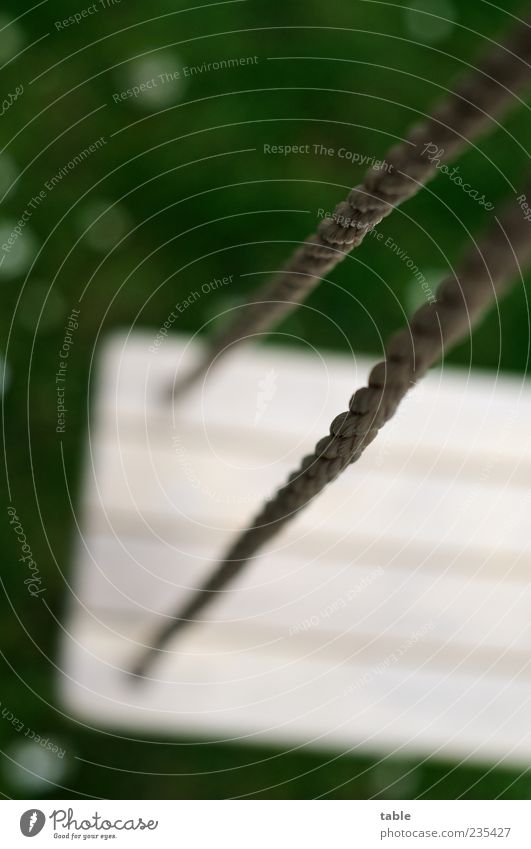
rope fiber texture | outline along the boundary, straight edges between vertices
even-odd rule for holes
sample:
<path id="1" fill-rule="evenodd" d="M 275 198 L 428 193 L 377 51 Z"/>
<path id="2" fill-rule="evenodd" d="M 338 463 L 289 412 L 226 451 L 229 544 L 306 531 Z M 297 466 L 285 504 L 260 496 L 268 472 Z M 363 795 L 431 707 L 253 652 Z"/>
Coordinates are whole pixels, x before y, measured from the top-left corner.
<path id="1" fill-rule="evenodd" d="M 405 141 L 391 148 L 385 159 L 387 167 L 381 170 L 369 169 L 362 184 L 352 189 L 347 199 L 336 206 L 332 217 L 323 219 L 316 233 L 310 236 L 294 254 L 282 271 L 258 291 L 254 297 L 237 310 L 234 317 L 207 345 L 205 356 L 193 370 L 171 389 L 170 396 L 175 398 L 196 382 L 235 344 L 255 334 L 264 332 L 287 316 L 350 251 L 360 245 L 367 233 L 391 213 L 393 209 L 416 193 L 438 170 L 426 148 L 431 145 L 444 151 L 438 161 L 448 163 L 465 147 L 466 143 L 492 127 L 496 118 L 504 114 L 516 100 L 515 95 L 529 84 L 531 79 L 531 22 L 521 22 L 504 43 L 490 50 L 477 68 L 459 81 L 453 92 L 441 101 L 427 120 L 413 127 Z"/>
<path id="2" fill-rule="evenodd" d="M 156 654 L 163 649 L 170 638 L 193 622 L 199 612 L 216 598 L 216 594 L 238 575 L 252 556 L 348 466 L 356 461 L 376 436 L 379 430 L 394 414 L 400 402 L 409 390 L 441 356 L 447 348 L 464 338 L 515 278 L 521 276 L 520 267 L 531 260 L 531 224 L 515 199 L 504 211 L 479 245 L 469 248 L 455 275 L 445 278 L 438 288 L 436 302 L 423 304 L 413 315 L 409 325 L 392 336 L 385 349 L 385 359 L 372 368 L 367 386 L 358 390 L 351 398 L 348 410 L 340 414 L 332 421 L 329 434 L 318 442 L 313 453 L 304 458 L 299 469 L 292 473 L 287 482 L 264 507 L 231 547 L 208 580 L 161 630 L 133 671 L 133 675 L 144 676 Z"/>

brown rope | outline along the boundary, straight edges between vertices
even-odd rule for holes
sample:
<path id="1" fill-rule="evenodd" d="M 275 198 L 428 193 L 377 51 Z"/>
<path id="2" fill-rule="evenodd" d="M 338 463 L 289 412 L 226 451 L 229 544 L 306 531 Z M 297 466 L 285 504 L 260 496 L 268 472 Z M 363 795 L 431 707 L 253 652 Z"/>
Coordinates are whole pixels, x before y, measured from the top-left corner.
<path id="1" fill-rule="evenodd" d="M 368 171 L 362 184 L 351 191 L 346 201 L 338 204 L 332 217 L 322 221 L 316 234 L 311 235 L 295 253 L 281 272 L 258 291 L 208 345 L 205 356 L 191 373 L 172 389 L 171 396 L 175 397 L 193 384 L 235 343 L 266 330 L 286 317 L 351 250 L 360 245 L 367 233 L 372 229 L 398 205 L 413 195 L 434 175 L 436 168 L 427 149 L 430 144 L 443 151 L 438 161 L 447 163 L 464 148 L 466 142 L 476 137 L 485 130 L 512 105 L 516 93 L 527 86 L 531 78 L 531 24 L 522 21 L 515 29 L 504 44 L 490 50 L 478 68 L 459 82 L 454 92 L 440 102 L 429 119 L 413 127 L 405 142 L 393 147 L 386 156 L 387 169 Z"/>
<path id="2" fill-rule="evenodd" d="M 522 265 L 531 259 L 531 227 L 518 203 L 513 201 L 479 246 L 469 250 L 455 275 L 447 278 L 439 285 L 436 302 L 427 303 L 415 312 L 408 327 L 397 332 L 386 346 L 385 359 L 373 368 L 366 387 L 358 390 L 351 399 L 348 411 L 341 413 L 332 422 L 329 435 L 319 441 L 313 453 L 304 458 L 300 468 L 292 474 L 287 482 L 264 507 L 255 519 L 230 548 L 223 560 L 203 586 L 156 636 L 153 647 L 148 650 L 134 669 L 134 675 L 143 676 L 154 657 L 176 633 L 191 623 L 200 611 L 216 598 L 216 594 L 239 574 L 247 562 L 265 542 L 273 538 L 287 521 L 292 518 L 349 465 L 356 461 L 381 428 L 394 414 L 400 402 L 408 391 L 448 347 L 461 340 L 492 304 L 508 287 Z"/>

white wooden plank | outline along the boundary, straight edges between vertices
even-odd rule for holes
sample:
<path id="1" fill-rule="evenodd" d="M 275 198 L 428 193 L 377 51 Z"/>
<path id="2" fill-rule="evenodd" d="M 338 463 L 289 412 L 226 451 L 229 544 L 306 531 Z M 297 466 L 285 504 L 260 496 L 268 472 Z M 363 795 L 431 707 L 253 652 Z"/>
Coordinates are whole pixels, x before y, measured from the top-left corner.
<path id="1" fill-rule="evenodd" d="M 272 639 L 292 638 L 304 643 L 309 631 L 313 632 L 313 643 L 319 638 L 325 643 L 334 635 L 366 638 L 386 636 L 401 640 L 427 622 L 440 644 L 453 643 L 462 647 L 505 648 L 531 652 L 531 582 L 514 581 L 508 576 L 493 580 L 455 574 L 449 569 L 438 572 L 429 561 L 412 570 L 410 561 L 399 559 L 391 568 L 373 567 L 360 563 L 346 566 L 323 558 L 311 563 L 301 557 L 276 558 L 270 555 L 262 558 L 237 580 L 230 592 L 208 611 L 208 619 L 217 623 L 228 623 L 269 629 Z M 154 562 L 152 543 L 124 538 L 119 550 L 115 541 L 104 536 L 91 539 L 90 553 L 81 562 L 82 583 L 79 592 L 80 600 L 90 610 L 109 610 L 108 622 L 117 612 L 158 622 L 158 613 L 168 615 L 198 586 L 214 564 L 200 559 L 207 546 L 187 545 L 185 553 L 161 546 Z"/>
<path id="2" fill-rule="evenodd" d="M 242 742 L 251 741 L 295 746 L 306 745 L 352 751 L 378 751 L 440 756 L 528 765 L 531 748 L 529 717 L 531 689 L 525 660 L 510 666 L 510 679 L 490 672 L 488 663 L 480 676 L 475 667 L 471 674 L 457 664 L 449 670 L 415 655 L 414 650 L 397 659 L 398 645 L 385 646 L 361 662 L 332 658 L 328 654 L 294 657 L 283 648 L 281 653 L 259 648 L 243 652 L 237 635 L 217 634 L 188 635 L 180 641 L 178 659 L 170 665 L 159 663 L 154 672 L 155 680 L 145 687 L 134 686 L 123 673 L 143 634 L 130 628 L 127 639 L 109 638 L 105 629 L 79 618 L 71 631 L 83 646 L 81 650 L 71 642 L 64 645 L 65 668 L 77 672 L 78 687 L 63 679 L 63 694 L 68 706 L 93 724 L 95 716 L 110 727 L 186 732 L 193 738 Z"/>
<path id="3" fill-rule="evenodd" d="M 360 464 L 350 469 L 296 520 L 297 537 L 326 525 L 339 536 L 362 531 L 374 537 L 391 534 L 398 545 L 412 537 L 434 545 L 450 535 L 455 544 L 491 548 L 501 544 L 510 551 L 523 549 L 530 541 L 528 511 L 531 501 L 528 490 L 520 486 L 496 486 L 471 480 L 433 475 L 429 467 L 393 476 Z M 98 461 L 90 480 L 85 503 L 92 508 L 127 510 L 138 520 L 151 514 L 198 523 L 202 526 L 227 528 L 235 532 L 251 518 L 260 502 L 284 482 L 293 466 L 283 461 L 262 464 L 254 469 L 236 467 L 238 452 L 234 447 L 224 463 L 211 451 L 187 451 L 185 463 L 170 451 L 159 451 L 157 447 L 129 446 L 101 440 Z"/>
<path id="4" fill-rule="evenodd" d="M 205 383 L 175 405 L 175 421 L 181 426 L 217 427 L 234 434 L 235 427 L 246 435 L 255 431 L 258 399 L 262 382 L 268 374 L 273 374 L 272 398 L 264 402 L 265 408 L 259 418 L 260 432 L 295 435 L 301 441 L 313 431 L 319 437 L 337 411 L 345 408 L 352 391 L 365 384 L 373 361 L 365 357 L 310 353 L 266 347 L 247 348 L 244 357 L 228 356 L 221 367 L 212 370 Z M 448 444 L 454 452 L 459 448 L 466 452 L 491 449 L 496 455 L 514 457 L 520 454 L 518 440 L 529 445 L 529 429 L 526 425 L 531 415 L 531 401 L 526 381 L 520 377 L 472 372 L 441 366 L 426 377 L 404 402 L 396 421 L 404 420 L 403 427 L 396 427 L 394 438 L 409 445 L 423 441 L 439 449 Z M 151 335 L 139 333 L 127 339 L 127 349 L 121 336 L 107 342 L 108 365 L 102 378 L 100 400 L 102 408 L 110 410 L 113 422 L 128 424 L 136 413 L 144 423 L 166 416 L 167 406 L 164 394 L 178 367 L 184 373 L 196 360 L 199 352 L 186 340 L 174 340 L 150 355 Z M 115 403 L 119 393 L 120 400 L 118 411 Z"/>

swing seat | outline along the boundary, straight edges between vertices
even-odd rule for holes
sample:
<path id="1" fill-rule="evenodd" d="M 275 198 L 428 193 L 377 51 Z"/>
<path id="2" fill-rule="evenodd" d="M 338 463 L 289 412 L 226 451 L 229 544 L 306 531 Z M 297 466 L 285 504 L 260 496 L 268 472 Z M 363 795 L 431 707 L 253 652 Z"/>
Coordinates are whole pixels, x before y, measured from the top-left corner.
<path id="1" fill-rule="evenodd" d="M 362 357 L 288 348 L 249 347 L 226 359 L 182 399 L 168 400 L 168 386 L 192 367 L 200 355 L 200 343 L 182 335 L 156 340 L 155 333 L 138 332 L 110 337 L 100 355 L 84 476 L 69 612 L 61 649 L 60 687 L 66 709 L 90 725 L 182 738 L 317 747 L 344 752 L 369 751 L 526 765 L 531 757 L 531 583 L 529 573 L 531 550 L 531 390 L 524 379 L 439 366 L 419 385 L 363 456 L 288 526 L 211 606 L 158 656 L 147 680 L 137 681 L 127 673 L 159 627 L 199 587 L 236 534 L 327 431 L 329 423 L 366 379 L 371 363 Z"/>

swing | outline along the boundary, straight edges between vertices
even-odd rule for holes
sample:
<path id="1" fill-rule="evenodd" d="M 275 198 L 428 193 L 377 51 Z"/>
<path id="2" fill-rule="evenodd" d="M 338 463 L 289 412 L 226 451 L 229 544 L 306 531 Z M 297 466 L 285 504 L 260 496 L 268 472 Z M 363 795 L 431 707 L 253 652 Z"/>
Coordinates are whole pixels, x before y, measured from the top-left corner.
<path id="1" fill-rule="evenodd" d="M 527 678 L 529 590 L 524 560 L 530 545 L 527 515 L 529 397 L 516 379 L 467 375 L 451 369 L 423 376 L 448 348 L 464 337 L 531 259 L 529 224 L 516 198 L 502 209 L 478 246 L 471 247 L 454 275 L 441 282 L 434 302 L 424 304 L 386 346 L 385 357 L 323 437 L 330 409 L 340 409 L 352 388 L 352 357 L 248 349 L 213 371 L 210 367 L 231 344 L 278 321 L 387 215 L 433 176 L 434 166 L 421 151 L 434 142 L 451 158 L 511 104 L 512 92 L 528 84 L 531 37 L 524 26 L 436 109 L 432 118 L 385 158 L 391 167 L 370 174 L 302 246 L 283 272 L 206 348 L 185 337 L 171 336 L 152 355 L 153 333 L 113 337 L 103 352 L 78 545 L 76 599 L 64 637 L 64 700 L 76 715 L 113 727 L 158 729 L 210 738 L 390 750 L 528 762 L 531 751 L 527 720 L 531 691 Z M 251 523 L 252 505 L 277 490 Z M 301 436 L 316 448 L 300 463 Z M 354 358 L 359 375 L 370 371 L 368 362 Z M 364 453 L 385 423 L 382 442 Z M 356 473 L 341 474 L 356 461 Z"/>

